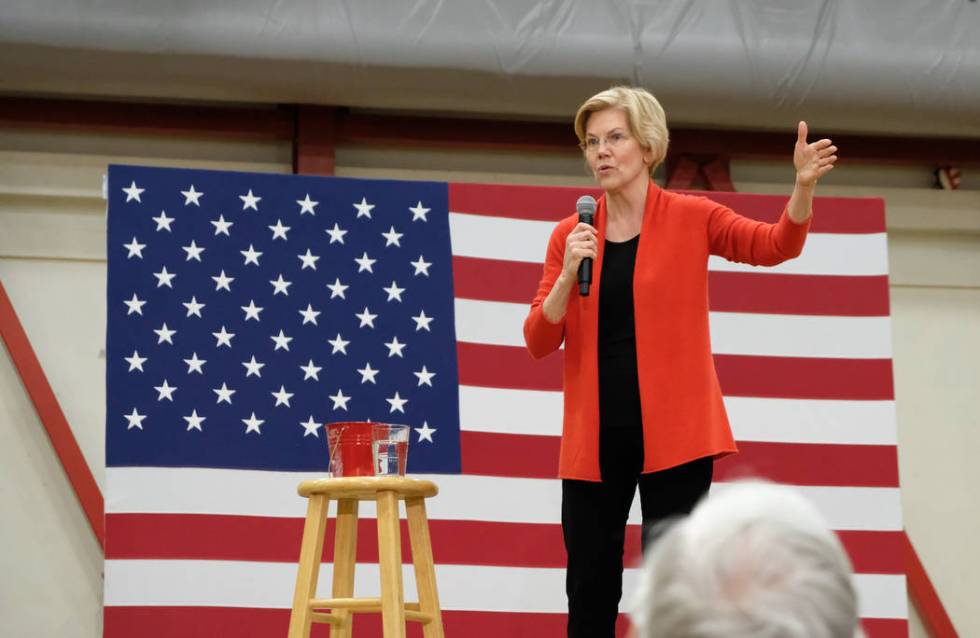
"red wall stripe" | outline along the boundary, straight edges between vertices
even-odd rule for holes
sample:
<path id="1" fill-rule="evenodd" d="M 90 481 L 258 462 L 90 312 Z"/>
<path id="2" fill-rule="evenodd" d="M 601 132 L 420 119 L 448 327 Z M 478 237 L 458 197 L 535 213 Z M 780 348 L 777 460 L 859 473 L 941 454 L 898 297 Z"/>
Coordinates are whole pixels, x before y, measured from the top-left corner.
<path id="1" fill-rule="evenodd" d="M 449 183 L 449 207 L 451 212 L 543 221 L 558 221 L 575 213 L 575 200 L 584 195 L 599 196 L 602 192 L 595 188 L 551 187 L 514 185 Z M 885 233 L 884 203 L 882 199 L 831 197 L 821 197 L 814 203 L 814 215 L 810 231 L 818 233 Z M 725 193 L 713 191 L 704 193 L 691 191 L 691 194 L 706 196 L 720 204 L 732 207 L 741 214 L 761 221 L 776 222 L 788 201 L 786 196 Z"/>
<path id="2" fill-rule="evenodd" d="M 907 535 L 903 535 L 903 544 L 909 592 L 925 628 L 932 638 L 958 638 L 958 634 L 943 606 L 941 600 L 932 584 L 924 567 Z"/>
<path id="3" fill-rule="evenodd" d="M 889 316 L 889 293 L 887 276 L 830 276 L 710 271 L 709 276 L 709 306 L 711 311 L 776 314 L 840 316 Z M 483 259 L 461 256 L 453 256 L 453 270 L 455 297 L 488 301 L 529 304 L 536 292 L 542 273 L 542 264 L 536 263 Z"/>
<path id="4" fill-rule="evenodd" d="M 891 359 L 861 359 L 724 355 L 714 355 L 715 364 L 723 393 L 727 396 L 815 399 L 882 400 L 894 399 Z M 458 342 L 459 382 L 464 385 L 521 389 L 558 391 L 562 389 L 562 373 L 563 351 L 557 351 L 539 360 L 532 359 L 524 347 Z"/>
<path id="5" fill-rule="evenodd" d="M 0 283 L 0 335 L 20 376 L 89 523 L 101 547 L 105 547 L 103 497 L 40 364 L 2 283 Z"/>

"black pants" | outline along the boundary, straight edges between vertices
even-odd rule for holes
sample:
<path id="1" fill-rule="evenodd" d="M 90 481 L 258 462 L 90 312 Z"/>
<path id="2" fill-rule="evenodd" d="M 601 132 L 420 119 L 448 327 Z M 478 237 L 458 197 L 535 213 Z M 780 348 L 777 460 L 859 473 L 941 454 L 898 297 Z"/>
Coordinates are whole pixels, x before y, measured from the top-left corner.
<path id="1" fill-rule="evenodd" d="M 622 588 L 624 542 L 627 518 L 636 489 L 639 484 L 643 529 L 643 546 L 647 544 L 650 526 L 667 518 L 689 513 L 711 485 L 713 458 L 707 457 L 659 472 L 641 474 L 643 463 L 643 436 L 641 428 L 600 428 L 600 460 L 601 482 L 562 480 L 562 528 L 568 560 L 566 583 L 569 610 L 568 638 L 613 638 Z"/>

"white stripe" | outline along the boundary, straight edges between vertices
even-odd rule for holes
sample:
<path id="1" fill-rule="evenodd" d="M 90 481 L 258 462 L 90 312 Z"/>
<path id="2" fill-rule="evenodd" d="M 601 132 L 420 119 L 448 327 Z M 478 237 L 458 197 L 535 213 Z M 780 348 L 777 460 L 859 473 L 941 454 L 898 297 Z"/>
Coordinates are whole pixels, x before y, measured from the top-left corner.
<path id="1" fill-rule="evenodd" d="M 295 585 L 296 565 L 289 563 L 175 560 L 106 560 L 105 565 L 105 606 L 194 606 L 290 608 Z M 528 613 L 561 613 L 566 612 L 565 569 L 448 565 L 437 565 L 437 584 L 442 610 L 523 612 Z M 907 598 L 904 576 L 859 574 L 855 578 L 861 616 L 877 618 L 907 618 Z M 376 597 L 380 595 L 378 566 L 374 564 L 357 564 L 355 572 L 355 597 Z M 406 601 L 417 600 L 413 570 L 410 564 L 403 567 L 403 584 Z M 326 598 L 332 581 L 332 565 L 324 564 L 320 569 L 318 594 Z M 639 569 L 629 568 L 624 571 L 624 593 L 635 591 Z"/>
<path id="2" fill-rule="evenodd" d="M 309 478 L 321 478 L 323 474 L 314 473 L 188 468 L 153 468 L 113 467 L 106 470 L 106 512 L 216 514 L 304 518 L 306 501 L 295 493 L 298 482 Z M 560 522 L 561 482 L 556 479 L 505 478 L 468 475 L 416 475 L 437 483 L 440 493 L 427 504 L 430 518 L 448 520 L 480 520 L 506 522 L 554 524 Z M 793 486 L 802 494 L 812 500 L 832 528 L 839 530 L 875 530 L 890 531 L 902 529 L 899 488 Z M 632 523 L 640 523 L 637 500 L 629 516 Z M 727 484 L 719 483 L 712 486 L 712 493 L 723 491 Z M 363 516 L 372 516 L 373 508 L 367 502 Z"/>
<path id="3" fill-rule="evenodd" d="M 725 403 L 735 438 L 741 441 L 832 444 L 896 445 L 896 418 L 894 401 L 805 400 L 739 397 L 725 397 Z M 473 386 L 459 386 L 461 426 L 465 431 L 554 436 L 560 436 L 562 428 L 563 399 L 562 392 L 489 388 Z"/>
<path id="4" fill-rule="evenodd" d="M 807 315 L 781 315 L 746 313 L 710 312 L 710 327 L 713 353 L 764 356 L 850 358 L 891 358 L 890 317 L 850 317 Z M 528 311 L 527 304 L 487 301 L 456 298 L 455 303 L 455 324 L 458 341 L 518 347 L 524 347 L 523 324 Z"/>
<path id="5" fill-rule="evenodd" d="M 548 242 L 557 222 L 548 222 L 486 216 L 450 212 L 449 218 L 453 255 L 487 259 L 540 263 L 544 261 Z M 886 233 L 852 234 L 809 233 L 801 256 L 766 270 L 776 273 L 823 275 L 883 275 L 888 273 Z M 709 260 L 709 269 L 714 271 L 767 272 L 757 267 L 732 263 L 713 255 Z"/>

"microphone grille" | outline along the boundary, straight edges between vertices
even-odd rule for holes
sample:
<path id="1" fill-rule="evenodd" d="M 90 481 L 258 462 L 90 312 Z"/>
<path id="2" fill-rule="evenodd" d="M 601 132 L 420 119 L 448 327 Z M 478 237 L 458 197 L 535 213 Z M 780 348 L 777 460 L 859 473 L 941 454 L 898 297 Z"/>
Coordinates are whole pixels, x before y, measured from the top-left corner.
<path id="1" fill-rule="evenodd" d="M 590 214 L 594 216 L 597 204 L 594 197 L 586 195 L 579 198 L 576 203 L 576 210 L 578 214 Z"/>

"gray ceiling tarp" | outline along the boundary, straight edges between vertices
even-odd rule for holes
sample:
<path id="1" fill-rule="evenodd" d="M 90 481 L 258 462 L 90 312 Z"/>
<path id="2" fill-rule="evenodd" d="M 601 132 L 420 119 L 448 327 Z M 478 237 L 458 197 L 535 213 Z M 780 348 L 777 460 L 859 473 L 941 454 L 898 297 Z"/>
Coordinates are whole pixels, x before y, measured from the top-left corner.
<path id="1" fill-rule="evenodd" d="M 361 107 L 551 117 L 568 117 L 584 97 L 617 81 L 647 86 L 663 100 L 672 123 L 707 126 L 771 128 L 790 126 L 802 116 L 828 129 L 980 137 L 980 4 L 969 0 L 735 1 L 709 0 L 599 0 L 527 2 L 518 0 L 294 1 L 271 0 L 0 0 L 0 92 L 279 102 L 319 102 Z"/>

